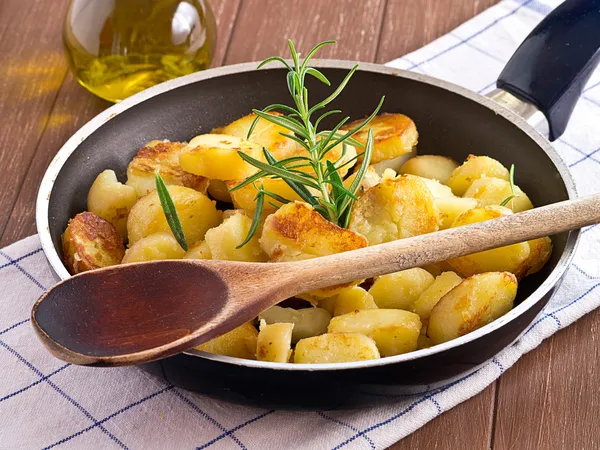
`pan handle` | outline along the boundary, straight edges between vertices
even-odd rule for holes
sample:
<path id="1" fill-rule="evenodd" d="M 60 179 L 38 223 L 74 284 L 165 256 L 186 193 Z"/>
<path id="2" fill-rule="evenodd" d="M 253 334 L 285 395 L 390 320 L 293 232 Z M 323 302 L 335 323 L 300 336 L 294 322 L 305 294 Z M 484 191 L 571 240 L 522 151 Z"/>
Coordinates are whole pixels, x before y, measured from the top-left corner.
<path id="1" fill-rule="evenodd" d="M 499 100 L 510 108 L 521 101 L 530 105 L 529 111 L 523 111 L 528 107 L 520 105 L 521 111 L 514 111 L 525 116 L 532 116 L 536 108 L 547 118 L 549 138 L 552 142 L 563 134 L 573 110 L 590 76 L 600 61 L 600 0 L 567 0 L 548 15 L 529 35 L 512 56 L 497 80 L 497 86 L 500 91 L 496 91 L 491 97 Z M 502 95 L 503 90 L 510 95 Z"/>

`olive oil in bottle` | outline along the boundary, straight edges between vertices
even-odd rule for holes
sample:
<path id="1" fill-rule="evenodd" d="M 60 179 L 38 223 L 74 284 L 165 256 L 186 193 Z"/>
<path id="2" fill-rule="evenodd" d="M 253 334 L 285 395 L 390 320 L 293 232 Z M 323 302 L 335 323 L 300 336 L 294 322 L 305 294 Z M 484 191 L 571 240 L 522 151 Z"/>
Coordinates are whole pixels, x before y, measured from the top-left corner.
<path id="1" fill-rule="evenodd" d="M 116 102 L 147 88 L 167 80 L 208 68 L 213 56 L 216 38 L 215 21 L 209 6 L 204 0 L 73 0 L 64 25 L 63 36 L 65 51 L 69 65 L 79 82 L 91 92 L 107 100 Z"/>

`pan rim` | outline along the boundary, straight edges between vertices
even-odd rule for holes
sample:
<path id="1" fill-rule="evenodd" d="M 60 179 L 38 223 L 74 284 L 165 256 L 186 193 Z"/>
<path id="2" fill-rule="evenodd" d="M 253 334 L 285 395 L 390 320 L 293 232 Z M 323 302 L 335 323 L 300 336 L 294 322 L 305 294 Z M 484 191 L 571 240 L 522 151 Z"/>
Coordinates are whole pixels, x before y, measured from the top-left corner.
<path id="1" fill-rule="evenodd" d="M 55 181 L 66 162 L 84 140 L 111 119 L 134 106 L 158 95 L 183 86 L 218 77 L 256 70 L 258 62 L 250 62 L 210 69 L 171 80 L 147 89 L 108 108 L 93 118 L 72 135 L 56 154 L 46 170 L 39 187 L 36 203 L 36 226 L 43 251 L 50 265 L 61 280 L 70 277 L 52 240 L 49 225 L 49 206 Z M 508 313 L 487 325 L 459 338 L 432 347 L 394 356 L 373 360 L 342 363 L 316 364 L 295 364 L 264 362 L 212 354 L 192 349 L 182 353 L 188 356 L 201 358 L 223 363 L 259 369 L 306 371 L 348 370 L 375 367 L 409 361 L 434 355 L 455 348 L 491 333 L 516 319 L 540 301 L 561 279 L 572 261 L 580 236 L 580 229 L 569 233 L 564 250 L 554 269 L 535 291 Z M 521 117 L 490 99 L 460 86 L 429 76 L 372 63 L 360 63 L 358 71 L 375 73 L 409 79 L 447 90 L 479 104 L 502 116 L 518 128 L 537 144 L 551 160 L 561 177 L 570 199 L 577 197 L 575 183 L 565 163 L 547 139 L 542 136 Z M 311 61 L 315 67 L 335 69 L 351 69 L 357 62 L 343 60 L 320 59 Z M 259 70 L 282 70 L 271 63 Z"/>

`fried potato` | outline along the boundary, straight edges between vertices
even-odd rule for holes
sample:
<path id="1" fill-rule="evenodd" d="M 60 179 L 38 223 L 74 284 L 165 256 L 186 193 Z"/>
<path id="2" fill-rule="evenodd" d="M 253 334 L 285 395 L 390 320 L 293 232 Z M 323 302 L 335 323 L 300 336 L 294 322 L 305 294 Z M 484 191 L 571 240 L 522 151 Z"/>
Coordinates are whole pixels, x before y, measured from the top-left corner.
<path id="1" fill-rule="evenodd" d="M 118 181 L 115 172 L 111 170 L 105 170 L 97 176 L 88 193 L 87 202 L 89 212 L 91 212 L 113 224 L 123 239 L 127 237 L 127 230 L 126 225 L 129 212 L 137 200 L 136 192 L 134 188 L 123 184 Z"/>
<path id="2" fill-rule="evenodd" d="M 126 184 L 134 188 L 139 198 L 156 189 L 155 182 L 155 172 L 158 171 L 166 185 L 179 185 L 188 187 L 206 194 L 209 181 L 208 179 L 185 171 L 180 167 L 179 158 L 187 145 L 179 142 L 159 141 L 151 141 L 139 150 L 139 151 L 129 164 L 127 170 L 127 180 Z"/>
<path id="3" fill-rule="evenodd" d="M 451 198 L 455 197 L 451 189 L 447 186 L 442 184 L 438 181 L 434 179 L 430 179 L 418 176 L 419 178 L 427 187 L 429 189 L 435 200 L 442 198 Z"/>
<path id="4" fill-rule="evenodd" d="M 461 215 L 461 214 L 477 207 L 478 201 L 472 198 L 460 197 L 450 196 L 452 197 L 446 197 L 436 198 L 435 201 L 439 211 L 439 227 L 441 230 L 451 228 L 457 217 Z"/>
<path id="5" fill-rule="evenodd" d="M 268 256 L 263 251 L 258 241 L 258 236 L 256 233 L 242 248 L 237 248 L 245 239 L 249 231 L 252 224 L 252 219 L 242 212 L 230 216 L 219 225 L 208 230 L 205 235 L 205 241 L 208 247 L 212 259 L 219 260 L 241 261 L 252 262 L 263 262 L 268 260 Z"/>
<path id="6" fill-rule="evenodd" d="M 382 175 L 387 170 L 393 170 L 397 174 L 405 163 L 412 158 L 417 155 L 416 147 L 413 147 L 412 151 L 404 154 L 395 158 L 383 160 L 376 163 L 370 165 L 369 167 L 373 169 L 377 174 Z"/>
<path id="7" fill-rule="evenodd" d="M 468 255 L 452 259 L 448 261 L 453 270 L 463 277 L 468 277 L 479 273 L 490 272 L 502 272 L 506 271 L 519 275 L 523 273 L 523 267 L 526 263 L 530 255 L 530 247 L 527 242 L 523 242 L 507 246 Z M 499 206 L 489 206 L 485 207 L 472 209 L 460 215 L 451 226 L 456 227 L 489 220 L 503 216 L 513 214 L 511 210 L 507 208 Z"/>
<path id="8" fill-rule="evenodd" d="M 193 138 L 180 156 L 179 161 L 182 169 L 188 172 L 205 177 L 211 180 L 238 180 L 245 179 L 259 170 L 239 157 L 239 151 L 259 160 L 264 160 L 262 147 L 255 143 L 235 136 L 215 134 L 205 134 Z"/>
<path id="9" fill-rule="evenodd" d="M 461 283 L 462 278 L 455 273 L 456 272 L 444 272 L 435 278 L 435 280 L 428 288 L 423 291 L 414 303 L 412 307 L 412 311 L 420 316 L 421 321 L 427 321 L 429 318 L 433 308 L 442 297 L 459 284 Z"/>
<path id="10" fill-rule="evenodd" d="M 333 254 L 365 247 L 367 243 L 365 237 L 350 230 L 341 228 L 325 219 L 308 204 L 299 202 L 292 202 L 283 206 L 276 212 L 268 216 L 263 227 L 262 235 L 258 242 L 273 262 L 296 261 Z M 355 282 L 312 291 L 309 294 L 321 297 L 329 297 L 338 293 L 342 288 L 357 283 Z"/>
<path id="11" fill-rule="evenodd" d="M 359 361 L 365 360 L 378 359 L 380 355 L 375 342 L 370 338 L 362 334 L 356 333 L 329 333 L 318 336 L 300 340 L 296 346 L 294 354 L 294 363 L 305 364 L 336 363 Z"/>
<path id="12" fill-rule="evenodd" d="M 95 269 L 119 264 L 123 258 L 125 251 L 123 240 L 113 225 L 109 222 L 90 212 L 83 212 L 71 219 L 62 237 L 63 256 L 67 268 L 73 274 Z"/>
<path id="13" fill-rule="evenodd" d="M 292 352 L 291 347 L 292 332 L 294 327 L 293 323 L 281 323 L 267 324 L 263 319 L 260 323 L 260 329 L 257 341 L 256 356 L 257 360 L 282 363 L 288 363 Z"/>
<path id="14" fill-rule="evenodd" d="M 172 198 L 180 220 L 188 245 L 192 245 L 203 238 L 207 230 L 218 225 L 221 220 L 221 212 L 216 209 L 215 202 L 210 200 L 206 195 L 192 189 L 180 186 L 168 186 L 167 188 Z M 153 191 L 140 199 L 132 208 L 128 217 L 127 226 L 130 247 L 145 236 L 159 232 L 170 232 L 157 192 Z"/>
<path id="15" fill-rule="evenodd" d="M 391 356 L 412 351 L 417 348 L 417 342 L 421 328 L 421 322 L 418 315 L 408 311 L 393 309 L 371 309 L 353 312 L 332 318 L 328 328 L 329 333 L 351 332 L 363 334 L 372 338 L 376 344 L 381 356 Z"/>
<path id="16" fill-rule="evenodd" d="M 366 191 L 355 204 L 351 216 L 349 228 L 354 231 L 363 235 L 367 238 L 369 245 L 373 245 L 394 240 L 432 232 L 438 230 L 438 220 L 439 212 L 430 191 L 424 183 L 417 177 L 409 175 L 403 175 L 394 179 L 387 179 Z"/>
<path id="17" fill-rule="evenodd" d="M 517 274 L 517 278 L 529 275 L 536 273 L 543 268 L 543 266 L 547 263 L 551 256 L 553 247 L 551 239 L 547 237 L 540 238 L 528 241 L 530 248 L 530 255 L 524 265 L 524 267 L 520 274 Z"/>
<path id="18" fill-rule="evenodd" d="M 157 260 L 182 259 L 186 254 L 172 234 L 167 232 L 159 232 L 147 236 L 139 240 L 128 249 L 126 250 L 125 255 L 122 261 L 123 264 L 148 261 Z"/>
<path id="19" fill-rule="evenodd" d="M 187 250 L 189 251 L 184 255 L 183 259 L 212 259 L 212 254 L 211 256 L 210 250 L 206 241 L 199 241 Z"/>
<path id="20" fill-rule="evenodd" d="M 509 172 L 501 163 L 496 160 L 486 156 L 479 156 L 469 155 L 465 162 L 453 171 L 446 183 L 452 190 L 455 195 L 459 196 L 463 196 L 466 191 L 475 180 L 486 177 L 494 177 L 509 181 Z"/>
<path id="21" fill-rule="evenodd" d="M 294 324 L 292 335 L 292 343 L 295 343 L 302 339 L 326 333 L 328 325 L 332 317 L 330 313 L 323 308 L 313 307 L 298 309 L 279 307 L 281 306 L 274 306 L 260 313 L 258 319 L 263 320 L 268 324 L 281 323 L 290 323 Z"/>
<path id="22" fill-rule="evenodd" d="M 404 174 L 410 174 L 430 179 L 433 179 L 445 184 L 450 177 L 452 172 L 458 167 L 458 164 L 451 158 L 438 155 L 420 155 L 410 159 L 400 168 L 399 173 Z"/>
<path id="23" fill-rule="evenodd" d="M 353 311 L 371 309 L 376 309 L 377 306 L 371 294 L 361 287 L 355 286 L 347 288 L 337 294 L 334 306 L 334 316 L 339 316 Z"/>
<path id="24" fill-rule="evenodd" d="M 268 149 L 278 161 L 297 154 L 302 147 L 296 142 L 280 134 L 283 133 L 290 134 L 289 130 L 283 127 L 260 118 L 250 137 L 248 137 L 248 132 L 257 114 L 251 113 L 223 127 L 216 128 L 211 132 L 214 134 L 224 134 L 250 140 L 260 146 Z M 281 114 L 276 112 L 270 112 L 271 115 L 281 116 Z"/>
<path id="25" fill-rule="evenodd" d="M 257 344 L 258 332 L 254 326 L 250 323 L 246 323 L 234 329 L 227 333 L 198 346 L 194 349 L 210 353 L 252 360 L 256 359 L 255 353 L 257 348 Z"/>
<path id="26" fill-rule="evenodd" d="M 301 201 L 301 198 L 284 180 L 265 177 L 256 181 L 256 186 L 261 186 L 266 190 L 274 193 L 290 201 Z M 241 188 L 230 192 L 233 204 L 237 208 L 253 212 L 256 208 L 256 196 L 258 192 L 254 184 L 249 184 Z M 269 212 L 274 212 L 282 205 L 279 201 L 267 196 L 263 206 L 263 210 Z M 227 181 L 226 184 L 227 189 L 232 189 L 244 180 L 238 180 L 236 181 Z M 278 206 L 276 207 L 270 204 L 270 202 Z"/>
<path id="27" fill-rule="evenodd" d="M 373 166 L 369 166 L 361 183 L 356 193 L 356 196 L 359 197 L 367 190 L 372 187 L 376 185 L 381 181 L 381 176 L 373 168 Z M 356 177 L 357 173 L 356 172 L 348 176 L 343 182 L 343 186 L 349 190 Z"/>
<path id="28" fill-rule="evenodd" d="M 512 309 L 517 290 L 517 278 L 510 272 L 490 272 L 476 275 L 464 280 L 440 299 L 431 312 L 427 332 L 433 344 L 439 344 L 464 335 L 485 325 L 500 317 Z"/>
<path id="29" fill-rule="evenodd" d="M 225 181 L 219 180 L 213 179 L 215 180 L 210 180 L 207 191 L 210 197 L 218 201 L 229 203 L 233 202 Z"/>
<path id="30" fill-rule="evenodd" d="M 510 182 L 499 178 L 489 177 L 485 177 L 474 181 L 464 194 L 464 197 L 474 198 L 478 201 L 478 206 L 499 205 L 506 199 L 512 196 L 512 192 Z M 528 197 L 519 187 L 515 185 L 514 190 L 516 197 L 512 198 L 505 206 L 509 208 L 515 213 L 525 211 L 533 208 L 533 205 Z"/>
<path id="31" fill-rule="evenodd" d="M 433 344 L 431 340 L 427 335 L 427 326 L 423 325 L 419 336 L 417 342 L 417 350 L 428 348 L 432 346 L 433 346 Z"/>
<path id="32" fill-rule="evenodd" d="M 363 144 L 366 144 L 369 128 L 373 132 L 373 151 L 371 160 L 371 164 L 375 164 L 381 161 L 396 158 L 407 153 L 411 153 L 418 140 L 418 133 L 414 122 L 408 117 L 402 114 L 393 114 L 385 113 L 377 116 L 370 122 L 368 126 L 355 133 L 352 137 Z M 362 122 L 362 120 L 357 120 L 344 126 L 342 129 L 347 131 L 354 128 Z"/>
<path id="33" fill-rule="evenodd" d="M 426 270 L 419 268 L 413 268 L 377 277 L 368 292 L 372 295 L 374 301 L 379 308 L 393 308 L 407 310 L 411 310 L 414 303 L 424 291 L 430 287 L 434 282 L 435 278 Z"/>

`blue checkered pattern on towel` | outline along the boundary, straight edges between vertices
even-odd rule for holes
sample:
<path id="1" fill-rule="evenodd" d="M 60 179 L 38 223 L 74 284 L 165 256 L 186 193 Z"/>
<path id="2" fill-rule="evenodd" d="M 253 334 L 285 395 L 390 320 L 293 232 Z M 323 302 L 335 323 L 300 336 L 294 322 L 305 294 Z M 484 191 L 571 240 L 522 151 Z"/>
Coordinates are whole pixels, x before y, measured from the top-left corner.
<path id="1" fill-rule="evenodd" d="M 31 304 L 54 281 L 35 236 L 0 250 L 0 449 L 46 448 L 221 449 L 309 448 L 314 449 L 376 449 L 388 446 L 454 406 L 481 391 L 517 361 L 521 355 L 533 349 L 544 339 L 598 306 L 600 302 L 600 227 L 586 228 L 575 261 L 559 292 L 523 337 L 475 373 L 432 392 L 401 399 L 393 406 L 349 412 L 291 413 L 232 405 L 187 392 L 153 378 L 136 368 L 92 369 L 68 365 L 51 357 L 36 340 L 28 323 Z M 481 92 L 489 91 L 504 64 L 525 36 L 558 3 L 537 0 L 515 1 L 506 0 L 422 49 L 390 63 L 396 67 L 433 75 Z M 598 71 L 592 78 L 575 111 L 567 132 L 555 145 L 571 169 L 582 195 L 600 191 L 600 135 L 597 131 L 600 115 L 600 75 Z"/>

